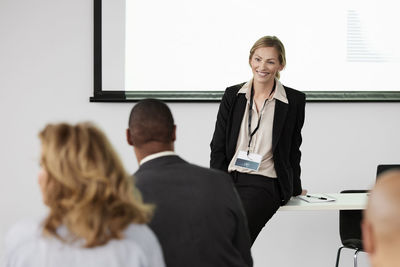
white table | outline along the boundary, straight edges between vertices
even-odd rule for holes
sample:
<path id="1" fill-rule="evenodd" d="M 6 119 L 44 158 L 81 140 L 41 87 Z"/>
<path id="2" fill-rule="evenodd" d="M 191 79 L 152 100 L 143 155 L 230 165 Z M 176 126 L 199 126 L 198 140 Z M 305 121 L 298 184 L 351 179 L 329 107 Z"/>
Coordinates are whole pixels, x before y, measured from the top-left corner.
<path id="1" fill-rule="evenodd" d="M 356 210 L 365 209 L 367 203 L 368 193 L 346 193 L 342 194 L 338 193 L 322 193 L 328 196 L 335 198 L 337 200 L 330 202 L 314 203 L 310 203 L 300 199 L 296 197 L 292 197 L 289 201 L 285 206 L 280 207 L 279 211 L 316 210 Z"/>

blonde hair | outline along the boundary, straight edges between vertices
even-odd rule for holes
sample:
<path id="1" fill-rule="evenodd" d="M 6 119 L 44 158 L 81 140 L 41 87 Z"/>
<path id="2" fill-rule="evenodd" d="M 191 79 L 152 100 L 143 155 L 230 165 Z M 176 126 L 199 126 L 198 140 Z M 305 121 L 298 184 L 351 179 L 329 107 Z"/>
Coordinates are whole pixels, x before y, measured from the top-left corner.
<path id="1" fill-rule="evenodd" d="M 249 57 L 249 64 L 254 53 L 258 48 L 267 47 L 274 47 L 278 53 L 278 59 L 281 65 L 284 67 L 286 66 L 286 60 L 285 49 L 283 43 L 275 36 L 264 36 L 257 40 L 254 44 L 250 50 Z M 280 72 L 278 71 L 275 76 L 279 79 L 280 77 Z"/>
<path id="2" fill-rule="evenodd" d="M 93 247 L 102 245 L 113 239 L 121 239 L 123 230 L 131 223 L 145 224 L 150 220 L 152 212 L 152 206 L 143 204 L 140 194 L 133 184 L 132 177 L 125 170 L 117 154 L 103 132 L 90 123 L 81 123 L 74 125 L 61 123 L 47 125 L 39 134 L 42 145 L 41 163 L 47 174 L 47 181 L 44 196 L 45 202 L 50 207 L 50 212 L 44 222 L 44 233 L 61 238 L 57 233 L 57 228 L 62 225 L 66 226 L 73 240 L 81 238 L 85 240 L 85 247 Z"/>

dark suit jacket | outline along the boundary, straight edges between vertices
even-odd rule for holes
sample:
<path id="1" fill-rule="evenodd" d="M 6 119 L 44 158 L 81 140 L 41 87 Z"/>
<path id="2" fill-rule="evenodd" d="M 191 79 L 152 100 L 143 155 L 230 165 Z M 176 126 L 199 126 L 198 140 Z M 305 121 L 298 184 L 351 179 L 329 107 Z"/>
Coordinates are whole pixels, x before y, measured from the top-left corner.
<path id="1" fill-rule="evenodd" d="M 282 204 L 286 204 L 292 195 L 299 195 L 302 190 L 300 176 L 300 159 L 301 157 L 300 146 L 302 142 L 301 130 L 304 122 L 305 106 L 305 94 L 296 90 L 284 86 L 289 104 L 276 100 L 273 127 L 273 137 L 272 144 L 274 164 L 281 192 L 282 200 Z M 210 164 L 211 168 L 219 169 L 227 172 L 229 164 L 234 156 L 241 124 L 245 110 L 247 101 L 244 93 L 237 94 L 240 89 L 244 84 L 244 83 L 227 88 L 223 96 L 218 112 L 214 135 L 210 145 L 211 147 L 211 157 Z"/>
<path id="2" fill-rule="evenodd" d="M 154 203 L 156 207 L 154 217 L 149 225 L 157 236 L 162 246 L 167 267 L 193 267 L 216 266 L 221 267 L 252 266 L 252 261 L 250 249 L 251 245 L 245 216 L 239 199 L 229 175 L 221 171 L 204 168 L 190 164 L 179 157 L 174 155 L 157 158 L 143 163 L 135 174 L 136 184 L 143 196 L 145 202 Z"/>

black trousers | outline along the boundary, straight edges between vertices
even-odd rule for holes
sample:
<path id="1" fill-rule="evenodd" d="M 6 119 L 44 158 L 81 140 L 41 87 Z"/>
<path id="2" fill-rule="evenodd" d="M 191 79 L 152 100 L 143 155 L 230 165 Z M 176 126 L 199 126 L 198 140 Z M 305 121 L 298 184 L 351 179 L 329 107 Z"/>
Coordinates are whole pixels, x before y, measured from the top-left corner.
<path id="1" fill-rule="evenodd" d="M 243 173 L 235 171 L 231 173 L 238 193 L 240 197 L 247 217 L 250 236 L 252 245 L 262 229 L 279 208 L 281 203 L 281 199 L 278 182 L 276 178 L 270 178 L 265 176 Z"/>

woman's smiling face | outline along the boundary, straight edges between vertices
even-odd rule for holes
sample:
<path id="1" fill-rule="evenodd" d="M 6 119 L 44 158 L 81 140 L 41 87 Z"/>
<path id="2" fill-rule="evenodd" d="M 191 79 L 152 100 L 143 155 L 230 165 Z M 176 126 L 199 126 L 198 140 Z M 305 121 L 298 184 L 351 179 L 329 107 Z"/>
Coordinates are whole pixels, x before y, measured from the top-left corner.
<path id="1" fill-rule="evenodd" d="M 280 63 L 278 53 L 274 47 L 261 47 L 256 49 L 250 61 L 250 65 L 253 73 L 253 81 L 260 83 L 268 83 L 274 80 L 277 73 L 282 70 L 284 66 Z"/>

